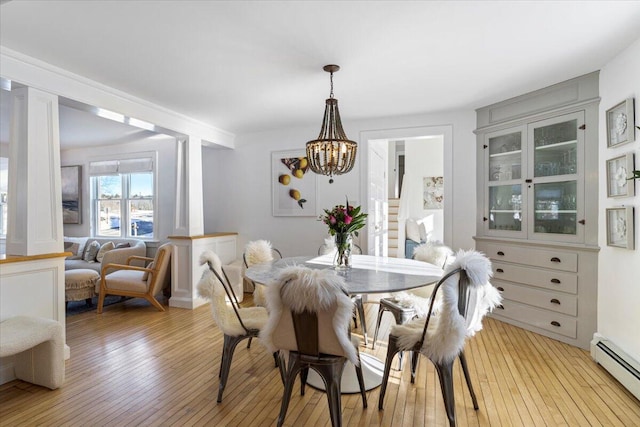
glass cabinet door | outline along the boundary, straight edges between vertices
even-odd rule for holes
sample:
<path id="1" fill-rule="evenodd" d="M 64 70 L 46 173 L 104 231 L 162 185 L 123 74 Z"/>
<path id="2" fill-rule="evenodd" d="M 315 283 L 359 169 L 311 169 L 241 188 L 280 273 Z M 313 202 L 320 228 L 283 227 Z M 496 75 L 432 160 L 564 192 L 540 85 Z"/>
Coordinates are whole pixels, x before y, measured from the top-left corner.
<path id="1" fill-rule="evenodd" d="M 581 241 L 583 233 L 583 228 L 580 222 L 583 216 L 584 194 L 582 177 L 584 173 L 581 169 L 583 164 L 584 131 L 580 128 L 584 123 L 584 112 L 566 115 L 530 124 L 528 132 L 529 150 L 529 176 L 527 180 L 529 192 L 529 202 L 533 209 L 533 216 L 529 223 L 529 237 L 548 240 Z"/>
<path id="2" fill-rule="evenodd" d="M 525 232 L 523 213 L 523 165 L 525 165 L 526 152 L 523 139 L 526 134 L 525 128 L 519 127 L 486 135 L 486 143 L 483 147 L 486 151 L 486 179 L 488 184 L 485 195 L 487 201 L 485 218 L 485 228 L 489 234 L 496 235 L 510 236 L 514 237 Z"/>

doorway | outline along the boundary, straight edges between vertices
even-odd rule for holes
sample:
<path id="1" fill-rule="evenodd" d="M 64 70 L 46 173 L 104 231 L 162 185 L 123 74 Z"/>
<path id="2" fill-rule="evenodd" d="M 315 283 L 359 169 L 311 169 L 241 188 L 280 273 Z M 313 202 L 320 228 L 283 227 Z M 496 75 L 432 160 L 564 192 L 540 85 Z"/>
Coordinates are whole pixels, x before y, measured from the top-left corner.
<path id="1" fill-rule="evenodd" d="M 363 244 L 371 255 L 381 256 L 404 257 L 406 236 L 405 225 L 407 219 L 414 217 L 425 219 L 427 230 L 432 240 L 441 240 L 446 244 L 451 244 L 453 231 L 452 223 L 446 218 L 451 218 L 452 202 L 452 126 L 435 126 L 429 127 L 365 131 L 361 135 L 361 143 L 366 142 L 366 167 L 362 169 L 361 180 L 368 206 L 369 218 Z M 432 205 L 425 209 L 423 193 L 426 179 L 439 178 L 444 184 L 441 207 L 434 209 Z M 389 224 L 389 218 L 393 219 L 393 208 L 389 208 L 390 199 L 401 198 L 403 193 L 412 195 L 408 202 L 399 208 L 397 228 Z M 440 141 L 441 149 L 437 155 L 427 153 L 433 144 Z M 397 247 L 390 249 L 388 244 L 397 238 Z M 387 164 L 385 169 L 381 174 L 380 169 L 383 162 Z M 400 156 L 405 157 L 401 168 Z M 433 168 L 438 163 L 440 168 Z"/>

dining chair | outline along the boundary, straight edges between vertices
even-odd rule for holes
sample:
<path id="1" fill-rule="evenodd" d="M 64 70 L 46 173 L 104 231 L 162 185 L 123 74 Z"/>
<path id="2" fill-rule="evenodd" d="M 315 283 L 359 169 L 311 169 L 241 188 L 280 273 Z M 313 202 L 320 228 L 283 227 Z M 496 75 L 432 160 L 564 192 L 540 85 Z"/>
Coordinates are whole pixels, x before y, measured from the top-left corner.
<path id="1" fill-rule="evenodd" d="M 418 288 L 393 294 L 389 297 L 381 298 L 379 302 L 379 307 L 372 345 L 374 350 L 383 314 L 387 311 L 391 313 L 394 317 L 396 324 L 404 324 L 416 317 L 424 317 L 428 311 L 429 300 L 434 288 L 433 284 Z M 420 261 L 425 262 L 444 268 L 448 262 L 453 260 L 453 252 L 449 247 L 438 241 L 431 241 L 422 244 L 415 248 L 413 259 Z M 402 357 L 400 357 L 400 370 L 402 365 Z"/>
<path id="2" fill-rule="evenodd" d="M 341 403 L 341 379 L 346 362 L 349 361 L 355 365 L 363 406 L 367 407 L 366 393 L 358 349 L 359 339 L 350 335 L 350 321 L 353 311 L 353 303 L 344 288 L 344 279 L 331 270 L 318 270 L 300 266 L 291 266 L 283 269 L 279 276 L 266 290 L 266 299 L 270 319 L 259 335 L 264 345 L 271 351 L 278 351 L 280 371 L 284 384 L 284 390 L 277 425 L 282 427 L 287 412 L 295 379 L 300 373 L 301 385 L 301 395 L 304 395 L 306 382 L 309 369 L 313 369 L 322 379 L 325 386 L 329 407 L 332 426 L 342 426 Z M 285 353 L 289 354 L 286 362 Z"/>
<path id="3" fill-rule="evenodd" d="M 257 264 L 272 262 L 275 259 L 282 259 L 282 253 L 277 249 L 272 247 L 271 243 L 266 240 L 256 240 L 248 242 L 245 246 L 245 250 L 243 254 L 243 261 L 245 269 Z M 254 304 L 257 306 L 264 306 L 264 291 L 263 287 L 256 284 L 245 276 L 245 280 L 251 283 L 253 290 Z"/>
<path id="4" fill-rule="evenodd" d="M 209 250 L 202 253 L 200 257 L 200 265 L 207 264 L 208 268 L 204 270 L 203 274 L 197 286 L 199 296 L 209 300 L 214 321 L 223 333 L 224 339 L 219 374 L 219 386 L 217 402 L 222 402 L 223 394 L 227 382 L 234 353 L 236 346 L 245 339 L 250 339 L 246 348 L 250 348 L 251 339 L 257 336 L 266 323 L 268 318 L 267 310 L 263 307 L 252 307 L 244 308 L 240 307 L 238 300 L 226 274 L 222 268 L 222 264 L 218 255 Z"/>
<path id="5" fill-rule="evenodd" d="M 379 398 L 379 410 L 382 410 L 393 357 L 400 351 L 413 351 L 411 366 L 411 383 L 415 382 L 417 365 L 420 353 L 432 361 L 438 375 L 446 411 L 450 426 L 455 426 L 456 422 L 452 366 L 455 359 L 459 358 L 475 410 L 479 409 L 476 396 L 473 389 L 464 353 L 464 346 L 467 339 L 482 329 L 482 320 L 485 314 L 500 304 L 502 298 L 499 292 L 489 282 L 492 273 L 490 260 L 478 251 L 458 251 L 455 261 L 446 269 L 446 273 L 435 286 L 426 318 L 417 319 L 407 324 L 393 326 L 390 333 L 383 377 Z"/>
<path id="6" fill-rule="evenodd" d="M 361 294 L 350 295 L 354 303 L 354 314 L 353 319 L 355 328 L 358 329 L 357 316 L 360 317 L 361 324 L 365 345 L 368 345 L 367 329 L 364 311 L 363 298 Z M 323 244 L 318 248 L 318 255 L 325 255 L 336 251 L 335 243 L 333 239 L 327 238 Z M 357 255 L 361 255 L 362 251 L 361 247 L 353 243 L 352 248 L 352 254 Z"/>
<path id="7" fill-rule="evenodd" d="M 118 264 L 110 263 L 103 266 L 101 270 L 101 279 L 97 311 L 98 315 L 102 313 L 106 295 L 119 295 L 125 297 L 144 298 L 160 311 L 165 311 L 164 307 L 155 297 L 170 281 L 169 268 L 173 245 L 169 243 L 165 243 L 157 248 L 154 258 L 139 256 L 129 256 L 124 264 Z M 130 264 L 135 261 L 142 261 L 149 264 L 143 267 Z"/>

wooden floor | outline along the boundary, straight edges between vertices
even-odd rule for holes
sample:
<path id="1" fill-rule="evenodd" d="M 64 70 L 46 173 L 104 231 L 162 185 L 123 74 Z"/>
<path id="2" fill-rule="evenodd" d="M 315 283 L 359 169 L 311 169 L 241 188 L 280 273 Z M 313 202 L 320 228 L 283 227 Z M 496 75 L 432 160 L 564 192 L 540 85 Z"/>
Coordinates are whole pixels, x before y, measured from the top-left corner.
<path id="1" fill-rule="evenodd" d="M 71 348 L 71 359 L 66 362 L 66 380 L 63 388 L 53 391 L 18 381 L 0 385 L 0 426 L 36 425 L 57 426 L 201 425 L 218 426 L 274 426 L 279 410 L 282 386 L 271 355 L 256 341 L 249 350 L 242 344 L 236 350 L 223 403 L 216 404 L 222 336 L 213 321 L 207 305 L 192 311 L 172 308 L 161 314 L 144 301 L 130 300 L 107 308 L 101 316 L 91 312 L 67 318 L 67 342 Z M 458 365 L 454 366 L 457 419 L 460 426 L 598 426 L 640 426 L 640 403 L 592 360 L 587 352 L 491 319 L 485 319 L 483 330 L 467 344 L 466 354 L 481 409 L 474 411 Z M 409 383 L 408 370 L 392 371 L 383 412 L 377 409 L 379 388 L 368 392 L 369 409 L 363 409 L 359 395 L 342 395 L 344 426 L 400 426 L 447 425 L 437 377 L 431 363 L 422 358 L 416 384 Z M 330 426 L 325 394 L 308 387 L 304 397 L 294 392 L 285 424 L 289 426 Z M 384 359 L 387 347 L 381 341 L 373 352 L 370 347 L 360 349 Z M 376 304 L 366 304 L 367 320 L 372 330 L 377 310 Z M 381 336 L 386 336 L 392 317 L 387 313 Z"/>

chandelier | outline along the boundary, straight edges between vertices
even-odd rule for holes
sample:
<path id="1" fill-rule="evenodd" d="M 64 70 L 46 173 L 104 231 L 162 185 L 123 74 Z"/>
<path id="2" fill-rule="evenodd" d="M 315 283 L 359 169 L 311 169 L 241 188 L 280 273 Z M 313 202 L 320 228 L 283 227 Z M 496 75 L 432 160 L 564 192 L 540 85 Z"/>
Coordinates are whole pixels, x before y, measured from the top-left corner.
<path id="1" fill-rule="evenodd" d="M 326 175 L 330 177 L 329 183 L 333 183 L 333 175 L 338 175 L 350 172 L 354 165 L 357 149 L 357 142 L 348 139 L 343 129 L 338 108 L 338 100 L 334 98 L 333 89 L 333 74 L 341 68 L 337 65 L 325 65 L 322 70 L 330 73 L 330 78 L 331 86 L 330 97 L 326 101 L 324 116 L 321 129 L 318 138 L 306 143 L 306 150 L 309 167 L 314 172 L 318 174 Z"/>

